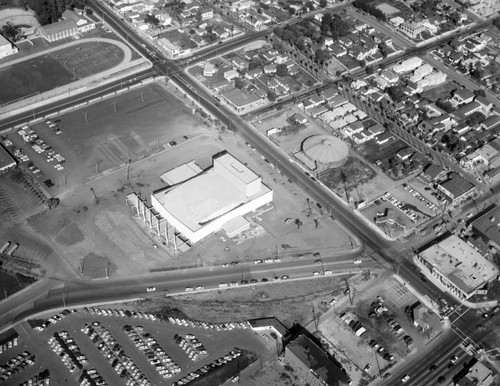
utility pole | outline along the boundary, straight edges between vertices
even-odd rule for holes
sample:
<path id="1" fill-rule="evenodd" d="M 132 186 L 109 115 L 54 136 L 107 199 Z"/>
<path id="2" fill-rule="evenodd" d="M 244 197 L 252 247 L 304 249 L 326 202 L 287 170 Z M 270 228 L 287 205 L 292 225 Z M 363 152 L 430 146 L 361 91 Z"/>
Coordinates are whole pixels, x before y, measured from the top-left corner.
<path id="1" fill-rule="evenodd" d="M 117 111 L 117 102 L 113 102 L 114 110 L 115 114 Z"/>
<path id="2" fill-rule="evenodd" d="M 95 192 L 93 188 L 91 186 L 90 190 L 93 194 L 95 203 L 97 203 L 98 200 Z"/>
<path id="3" fill-rule="evenodd" d="M 88 123 L 88 112 L 84 112 L 85 122 Z"/>
<path id="4" fill-rule="evenodd" d="M 318 325 L 315 311 L 315 307 L 313 306 L 312 305 L 312 310 L 314 321 L 316 331 L 318 331 Z"/>

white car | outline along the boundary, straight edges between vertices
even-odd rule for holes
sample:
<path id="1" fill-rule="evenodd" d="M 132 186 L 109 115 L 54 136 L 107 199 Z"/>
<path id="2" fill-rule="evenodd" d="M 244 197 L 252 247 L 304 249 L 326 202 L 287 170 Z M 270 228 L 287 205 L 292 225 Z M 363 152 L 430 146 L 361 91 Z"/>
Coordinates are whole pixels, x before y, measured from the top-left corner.
<path id="1" fill-rule="evenodd" d="M 186 287 L 185 290 L 186 292 L 190 292 L 194 290 L 193 287 Z"/>
<path id="2" fill-rule="evenodd" d="M 156 291 L 156 288 L 154 287 L 147 287 L 147 292 L 152 292 Z"/>
<path id="3" fill-rule="evenodd" d="M 219 286 L 221 288 L 227 287 L 227 284 L 225 283 L 220 283 Z"/>
<path id="4" fill-rule="evenodd" d="M 401 378 L 401 382 L 405 383 L 410 380 L 410 376 L 407 374 Z"/>
<path id="5" fill-rule="evenodd" d="M 355 264 L 361 264 L 362 263 L 361 259 L 356 259 L 352 262 Z"/>

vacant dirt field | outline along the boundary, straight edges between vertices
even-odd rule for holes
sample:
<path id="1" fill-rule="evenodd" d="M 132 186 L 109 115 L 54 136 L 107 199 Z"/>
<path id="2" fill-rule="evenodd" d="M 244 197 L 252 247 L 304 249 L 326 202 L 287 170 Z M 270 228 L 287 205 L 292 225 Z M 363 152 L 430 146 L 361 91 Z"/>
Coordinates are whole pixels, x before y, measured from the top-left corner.
<path id="1" fill-rule="evenodd" d="M 296 323 L 305 325 L 314 319 L 312 308 L 316 307 L 316 317 L 320 315 L 325 303 L 330 301 L 334 295 L 345 289 L 345 278 L 350 276 L 341 277 L 337 276 L 320 278 L 312 280 L 297 280 L 271 283 L 263 286 L 250 286 L 234 288 L 230 291 L 219 291 L 177 296 L 173 298 L 146 300 L 140 303 L 139 307 L 160 312 L 169 312 L 174 308 L 191 318 L 196 319 L 202 314 L 205 321 L 219 322 L 239 320 L 273 316 L 279 319 L 285 326 L 290 327 Z"/>

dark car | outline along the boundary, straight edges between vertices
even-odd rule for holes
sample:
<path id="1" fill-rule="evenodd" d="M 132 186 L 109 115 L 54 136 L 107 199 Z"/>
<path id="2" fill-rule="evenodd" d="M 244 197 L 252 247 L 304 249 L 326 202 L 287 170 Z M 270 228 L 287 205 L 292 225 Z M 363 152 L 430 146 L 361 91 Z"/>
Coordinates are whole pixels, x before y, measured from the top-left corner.
<path id="1" fill-rule="evenodd" d="M 429 371 L 432 372 L 436 370 L 437 369 L 437 365 L 435 364 L 434 364 L 430 366 Z"/>

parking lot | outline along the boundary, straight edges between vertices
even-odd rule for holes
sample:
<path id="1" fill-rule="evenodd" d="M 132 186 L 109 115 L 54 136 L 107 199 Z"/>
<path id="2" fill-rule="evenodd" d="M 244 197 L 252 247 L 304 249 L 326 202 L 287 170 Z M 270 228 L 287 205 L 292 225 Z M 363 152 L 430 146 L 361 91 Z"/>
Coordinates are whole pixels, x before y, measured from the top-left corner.
<path id="1" fill-rule="evenodd" d="M 17 329 L 20 336 L 18 346 L 0 355 L 0 365 L 19 355 L 28 359 L 33 357 L 34 363 L 9 378 L 9 384 L 19 384 L 48 369 L 50 374 L 50 385 L 77 385 L 80 378 L 93 379 L 97 384 L 120 385 L 158 385 L 185 384 L 202 382 L 203 376 L 241 359 L 247 350 L 257 354 L 264 354 L 268 350 L 258 336 L 243 322 L 238 323 L 212 324 L 176 318 L 162 320 L 158 315 L 102 307 L 98 309 L 80 310 L 74 313 L 67 311 L 43 320 L 31 321 L 32 328 L 25 322 Z M 27 350 L 29 354 L 22 354 Z"/>

